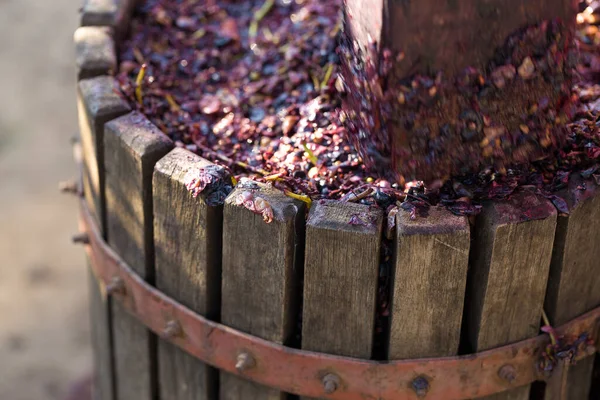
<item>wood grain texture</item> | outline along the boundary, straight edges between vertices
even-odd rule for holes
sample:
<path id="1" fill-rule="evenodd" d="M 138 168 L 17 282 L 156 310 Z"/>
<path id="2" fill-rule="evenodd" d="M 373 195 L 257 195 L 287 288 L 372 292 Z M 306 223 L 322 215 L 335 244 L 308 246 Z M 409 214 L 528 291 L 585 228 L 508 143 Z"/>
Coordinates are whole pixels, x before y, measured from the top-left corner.
<path id="1" fill-rule="evenodd" d="M 221 319 L 224 324 L 270 341 L 289 345 L 293 343 L 300 296 L 300 279 L 302 267 L 305 203 L 288 197 L 268 185 L 249 182 L 239 184 L 225 202 L 223 224 L 222 304 Z M 220 400 L 235 400 L 284 399 L 285 394 L 225 373 L 220 374 Z M 262 217 L 236 204 L 237 196 L 247 191 L 267 201 L 271 205 L 274 217 L 272 223 L 266 223 Z"/>
<path id="2" fill-rule="evenodd" d="M 600 248 L 598 237 L 600 230 L 600 189 L 591 181 L 586 181 L 580 176 L 572 176 L 567 189 L 558 195 L 566 199 L 571 215 L 559 215 L 545 304 L 545 309 L 552 325 L 561 325 L 600 305 Z M 593 356 L 569 368 L 567 380 L 569 399 L 587 399 L 590 391 L 593 366 Z M 544 398 L 549 399 L 558 399 L 558 393 L 554 393 L 549 385 Z"/>
<path id="3" fill-rule="evenodd" d="M 114 399 L 113 373 L 112 366 L 112 341 L 110 323 L 110 313 L 111 307 L 110 300 L 103 289 L 100 285 L 91 267 L 89 255 L 88 257 L 86 253 L 86 262 L 87 276 L 91 342 L 93 361 L 92 360 L 93 370 L 91 392 L 94 400 L 110 400 Z M 78 187 L 83 189 L 83 158 L 81 142 L 79 138 L 72 140 L 73 152 L 73 158 L 78 169 L 79 173 L 77 180 Z"/>
<path id="4" fill-rule="evenodd" d="M 470 228 L 467 218 L 453 215 L 444 208 L 432 207 L 427 218 L 410 219 L 410 213 L 402 210 L 397 215 L 396 257 L 392 301 L 389 352 L 389 359 L 399 359 L 449 356 L 458 354 L 459 343 L 468 266 L 470 242 Z"/>
<path id="5" fill-rule="evenodd" d="M 469 273 L 466 313 L 468 338 L 471 351 L 481 351 L 533 337 L 539 333 L 539 329 L 556 226 L 557 212 L 553 205 L 547 200 L 527 191 L 512 194 L 508 200 L 491 202 L 485 205 L 483 210 L 476 220 L 471 253 L 471 269 Z M 485 398 L 499 400 L 529 400 L 529 385 Z"/>
<path id="6" fill-rule="evenodd" d="M 86 257 L 87 261 L 88 277 L 88 289 L 91 335 L 91 342 L 93 354 L 94 382 L 92 390 L 94 400 L 114 400 L 114 380 L 112 362 L 112 340 L 110 320 L 111 310 L 110 299 L 101 288 L 96 277 L 91 268 L 89 258 Z"/>
<path id="7" fill-rule="evenodd" d="M 137 3 L 141 3 L 141 0 L 84 0 L 81 10 L 81 26 L 108 26 L 114 28 L 119 38 L 126 33 L 131 15 Z"/>
<path id="8" fill-rule="evenodd" d="M 98 225 L 99 229 L 104 233 L 106 232 L 105 212 L 104 155 L 104 145 L 103 140 L 105 123 L 130 111 L 130 108 L 123 98 L 116 92 L 116 82 L 112 77 L 103 76 L 89 79 L 81 80 L 78 85 L 78 108 L 80 133 L 84 164 L 83 175 L 84 193 L 87 204 Z"/>
<path id="9" fill-rule="evenodd" d="M 82 180 L 82 185 L 86 202 L 93 215 L 101 232 L 105 237 L 104 211 L 103 134 L 105 122 L 129 111 L 128 105 L 114 93 L 114 81 L 109 77 L 81 80 L 78 86 L 78 98 L 77 102 L 79 119 Z M 111 308 L 111 299 L 103 293 L 95 276 L 90 270 L 89 277 L 89 290 L 90 312 L 92 318 L 91 331 L 92 346 L 94 350 L 94 365 L 95 373 L 94 396 L 100 400 L 114 400 L 114 376 L 112 357 Z"/>
<path id="10" fill-rule="evenodd" d="M 213 164 L 182 148 L 175 148 L 157 163 L 153 178 L 155 252 L 156 256 L 156 285 L 159 290 L 194 311 L 213 320 L 219 320 L 221 281 L 221 255 L 223 207 L 218 205 L 209 206 L 202 195 L 194 198 L 186 188 L 186 173 L 192 169 L 200 169 Z M 161 400 L 191 400 L 216 399 L 218 386 L 218 372 L 170 343 L 160 340 L 158 348 L 160 395 Z M 231 178 L 222 167 L 219 174 L 231 184 Z"/>
<path id="11" fill-rule="evenodd" d="M 117 68 L 117 61 L 115 45 L 112 35 L 112 29 L 108 27 L 81 27 L 76 30 L 74 35 L 75 49 L 75 58 L 77 70 L 78 80 L 91 78 L 102 75 L 113 75 Z"/>
<path id="12" fill-rule="evenodd" d="M 386 0 L 365 1 L 361 0 L 346 0 L 347 27 L 352 39 L 356 39 L 363 49 L 371 39 L 382 49 L 387 48 L 393 51 L 402 51 L 405 56 L 401 63 L 397 63 L 396 72 L 400 77 L 418 73 L 429 73 L 441 70 L 448 75 L 453 75 L 468 66 L 485 67 L 497 48 L 505 43 L 506 37 L 524 27 L 549 19 L 560 18 L 574 27 L 577 2 L 572 0 L 547 0 L 542 3 L 538 1 L 502 0 L 465 1 L 457 0 Z"/>
<path id="13" fill-rule="evenodd" d="M 579 361 L 575 364 L 569 366 L 565 372 L 566 378 L 563 375 L 560 382 L 566 384 L 564 389 L 561 384 L 552 385 L 553 382 L 549 382 L 545 387 L 545 391 L 542 398 L 546 400 L 567 400 L 574 399 L 595 400 L 599 398 L 591 396 L 591 389 L 593 384 L 592 377 L 594 366 L 594 357 L 592 356 Z"/>
<path id="14" fill-rule="evenodd" d="M 153 228 L 152 205 L 152 175 L 155 163 L 172 148 L 172 142 L 141 114 L 134 112 L 107 123 L 104 136 L 105 156 L 107 215 L 107 231 L 108 243 L 133 270 L 148 282 L 153 283 L 154 275 Z M 153 334 L 125 310 L 118 302 L 114 302 L 112 316 L 116 387 L 116 400 L 136 399 L 148 400 L 157 398 L 156 362 L 156 339 Z"/>
<path id="15" fill-rule="evenodd" d="M 372 353 L 377 289 L 379 270 L 382 222 L 383 218 L 382 212 L 364 205 L 323 200 L 313 203 L 307 223 L 306 240 L 302 337 L 302 349 L 367 359 L 371 358 Z"/>

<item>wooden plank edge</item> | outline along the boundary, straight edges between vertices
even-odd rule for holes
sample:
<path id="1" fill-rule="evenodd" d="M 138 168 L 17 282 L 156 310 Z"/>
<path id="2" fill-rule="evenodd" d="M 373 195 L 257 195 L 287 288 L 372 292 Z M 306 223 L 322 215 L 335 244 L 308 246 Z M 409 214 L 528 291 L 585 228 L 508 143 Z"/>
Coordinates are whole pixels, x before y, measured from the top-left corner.
<path id="1" fill-rule="evenodd" d="M 304 268 L 304 238 L 306 219 L 306 203 L 288 196 L 282 191 L 269 184 L 261 183 L 243 177 L 234 188 L 230 195 L 225 200 L 224 207 L 248 208 L 240 202 L 241 196 L 251 195 L 253 200 L 261 199 L 267 202 L 266 212 L 247 211 L 260 215 L 265 223 L 273 223 L 270 221 L 285 222 L 287 218 L 293 217 L 295 246 L 293 253 L 293 272 L 296 278 L 301 281 Z M 301 287 L 293 285 L 285 289 L 296 294 L 290 297 L 292 314 L 299 317 L 299 309 L 300 303 L 293 301 L 300 297 Z M 285 332 L 292 332 L 296 330 L 295 323 L 296 318 L 290 318 L 286 323 Z M 293 347 L 295 339 L 289 333 L 281 343 Z"/>
<path id="2" fill-rule="evenodd" d="M 84 155 L 84 182 L 87 190 L 86 197 L 90 202 L 94 199 L 97 219 L 104 235 L 106 234 L 104 169 L 104 148 L 103 144 L 104 126 L 107 122 L 131 111 L 131 109 L 118 90 L 118 83 L 113 77 L 105 76 L 101 76 L 79 81 L 78 86 L 78 107 L 81 142 Z"/>
<path id="3" fill-rule="evenodd" d="M 226 169 L 203 158 L 185 148 L 175 147 L 156 164 L 153 174 L 153 181 L 157 182 L 160 177 L 165 177 L 186 191 L 191 199 L 198 197 L 196 201 L 201 202 L 207 207 L 216 212 L 215 218 L 208 221 L 217 231 L 222 231 L 222 216 L 223 202 L 207 204 L 207 197 L 214 193 L 213 188 L 217 185 L 229 186 L 224 191 L 230 192 L 234 189 L 231 177 Z M 212 320 L 219 322 L 220 317 L 219 312 L 220 295 L 220 268 L 214 271 L 214 279 L 219 282 L 219 285 L 211 285 L 207 288 L 211 291 L 208 303 L 213 304 L 208 306 L 206 310 L 194 310 Z M 210 183 L 201 191 L 194 195 L 191 180 L 192 176 L 199 172 L 204 171 L 205 167 L 215 168 L 215 173 L 222 174 L 223 181 Z M 207 248 L 209 265 L 221 266 L 221 249 L 222 235 L 220 234 L 214 238 L 218 243 Z M 183 304 L 193 309 L 189 302 L 182 301 Z M 161 283 L 157 281 L 157 287 L 161 289 Z M 165 289 L 165 293 L 169 295 L 169 289 Z M 153 184 L 153 190 L 156 191 L 156 184 Z M 154 230 L 158 229 L 155 222 Z"/>
<path id="4" fill-rule="evenodd" d="M 116 82 L 108 78 L 93 78 L 79 81 L 77 89 L 77 102 L 80 130 L 80 136 L 79 147 L 77 151 L 81 153 L 81 173 L 82 189 L 89 205 L 93 205 L 97 213 L 97 224 L 105 236 L 102 206 L 104 191 L 100 188 L 101 170 L 98 165 L 104 165 L 101 161 L 103 156 L 101 138 L 103 134 L 104 123 L 129 111 L 129 107 L 124 102 L 111 100 L 114 92 Z M 110 296 L 107 296 L 97 277 L 92 273 L 90 268 L 89 276 L 91 308 L 96 307 L 95 312 L 98 319 L 92 326 L 92 330 L 99 329 L 93 336 L 104 342 L 97 345 L 99 349 L 106 347 L 107 354 L 94 354 L 96 369 L 96 395 L 102 400 L 111 400 L 115 397 L 113 343 L 111 322 L 112 318 L 112 302 Z M 106 96 L 102 94 L 111 93 Z"/>
<path id="5" fill-rule="evenodd" d="M 105 149 L 118 146 L 113 152 L 125 152 L 140 164 L 141 179 L 142 185 L 139 199 L 133 199 L 129 196 L 125 196 L 127 201 L 139 200 L 142 204 L 142 209 L 136 210 L 134 206 L 129 209 L 121 209 L 120 213 L 141 214 L 140 222 L 143 232 L 140 238 L 133 238 L 137 247 L 135 251 L 141 253 L 145 259 L 140 263 L 138 258 L 129 260 L 123 255 L 126 262 L 133 266 L 143 279 L 152 284 L 154 280 L 153 200 L 152 195 L 152 178 L 155 166 L 159 161 L 169 153 L 174 146 L 173 141 L 141 113 L 137 110 L 108 121 L 105 125 L 103 141 Z M 126 226 L 123 222 L 120 226 L 116 225 L 108 227 L 116 230 L 128 232 L 126 236 L 128 240 L 136 235 L 130 231 L 134 226 Z M 107 235 L 110 243 L 113 239 L 111 237 L 111 229 L 107 229 Z M 132 249 L 122 249 L 122 253 Z M 140 189 L 133 186 L 132 190 Z M 105 165 L 105 171 L 110 169 Z"/>
<path id="6" fill-rule="evenodd" d="M 107 26 L 85 26 L 77 29 L 74 34 L 75 52 L 75 60 L 77 71 L 77 80 L 87 79 L 102 75 L 114 75 L 117 70 L 117 58 L 114 37 L 114 30 Z"/>
<path id="7" fill-rule="evenodd" d="M 396 216 L 396 231 L 393 279 L 390 312 L 390 332 L 389 359 L 440 357 L 457 355 L 459 349 L 469 258 L 471 235 L 468 218 L 454 215 L 443 207 L 431 207 L 427 217 L 412 220 L 408 211 L 400 210 Z"/>
<path id="8" fill-rule="evenodd" d="M 489 208 L 488 212 L 483 212 L 478 216 L 472 231 L 473 242 L 471 247 L 467 285 L 467 300 L 465 304 L 465 320 L 469 322 L 469 332 L 462 332 L 469 338 L 469 342 L 476 343 L 475 334 L 472 330 L 479 330 L 479 320 L 483 305 L 481 301 L 486 295 L 486 286 L 475 286 L 473 281 L 488 282 L 489 268 L 476 268 L 481 264 L 489 265 L 492 256 L 495 234 L 487 234 L 491 227 L 500 227 L 515 224 L 523 224 L 557 218 L 557 212 L 554 206 L 548 201 L 528 190 L 524 190 L 510 196 L 507 200 L 489 202 L 485 204 Z M 472 348 L 467 352 L 474 352 L 478 350 Z M 544 294 L 546 289 L 544 284 Z"/>
<path id="9" fill-rule="evenodd" d="M 80 10 L 80 26 L 108 26 L 114 28 L 116 33 L 117 39 L 121 40 L 128 30 L 130 19 L 137 4 L 141 3 L 144 0 L 85 0 Z"/>
<path id="10" fill-rule="evenodd" d="M 154 221 L 156 256 L 156 287 L 162 292 L 199 314 L 218 322 L 220 318 L 223 202 L 211 202 L 211 196 L 217 191 L 227 192 L 233 189 L 232 179 L 226 169 L 216 165 L 184 148 L 176 147 L 156 164 L 153 175 Z M 163 398 L 176 399 L 206 398 L 211 400 L 218 398 L 219 375 L 218 370 L 194 358 L 179 348 L 161 339 L 158 344 L 158 353 L 160 394 Z M 191 265 L 180 265 L 186 261 L 178 260 L 176 265 L 168 253 L 175 250 L 167 243 L 171 240 L 178 240 L 178 254 L 196 254 L 198 248 L 203 247 L 204 257 Z M 183 207 L 199 209 L 183 216 L 183 211 L 158 215 L 183 193 L 186 199 Z M 190 241 L 182 244 L 176 235 L 166 238 L 169 228 L 182 232 L 181 226 L 187 227 L 184 232 L 198 232 L 198 236 L 189 233 Z M 194 195 L 191 191 L 200 187 L 199 176 L 206 173 L 209 166 L 212 181 Z M 194 268 L 203 268 L 204 276 L 204 285 L 189 277 Z M 192 291 L 190 286 L 185 294 L 178 283 L 181 279 L 197 282 L 197 290 Z M 165 204 L 160 199 L 168 180 L 173 194 Z M 206 212 L 204 224 L 192 217 L 196 213 Z M 194 376 L 193 380 L 181 382 L 190 375 Z"/>
<path id="11" fill-rule="evenodd" d="M 313 203 L 306 224 L 306 240 L 304 300 L 302 332 L 302 348 L 313 351 L 322 351 L 332 354 L 370 359 L 372 357 L 375 334 L 376 303 L 378 290 L 383 227 L 383 211 L 367 205 L 330 200 L 320 200 Z M 334 247 L 322 247 L 327 238 L 334 240 L 354 238 L 356 244 L 362 240 L 373 245 L 370 265 L 363 265 L 364 269 L 344 272 L 346 265 L 340 265 L 337 269 L 327 263 L 334 258 L 340 257 L 339 261 L 345 257 L 336 252 Z M 361 286 L 370 288 L 359 302 L 353 304 L 351 298 L 343 302 L 326 297 L 342 295 L 346 289 L 355 295 L 359 294 Z M 349 336 L 343 333 L 336 337 L 333 327 L 345 324 L 352 327 L 353 333 Z M 342 309 L 346 306 L 358 308 L 367 319 L 360 321 L 355 319 L 357 312 Z M 331 292 L 328 287 L 333 287 L 341 281 L 345 289 L 340 293 Z M 359 274 L 366 279 L 363 285 L 354 285 Z M 322 330 L 332 333 L 325 338 L 317 332 Z M 315 237 L 319 237 L 316 248 L 311 248 L 310 244 L 315 244 Z M 319 281 L 325 286 L 318 290 Z M 315 249 L 319 254 L 311 253 Z M 331 251 L 326 256 L 325 250 Z M 339 325 L 333 321 L 337 318 Z M 339 247 L 340 252 L 346 250 Z"/>
<path id="12" fill-rule="evenodd" d="M 545 310 L 552 324 L 560 325 L 600 305 L 600 303 L 586 304 L 592 299 L 585 299 L 583 304 L 577 304 L 577 310 L 569 313 L 561 312 L 557 312 L 559 297 L 559 292 L 561 288 L 561 277 L 564 271 L 565 253 L 568 249 L 565 249 L 568 231 L 574 227 L 570 224 L 572 215 L 582 212 L 581 209 L 588 207 L 600 202 L 600 187 L 591 180 L 585 180 L 578 174 L 570 179 L 569 187 L 563 191 L 558 193 L 565 202 L 569 212 L 569 216 L 562 213 L 558 216 L 557 230 L 553 252 L 545 304 Z M 583 293 L 589 298 L 593 293 Z M 591 247 L 587 251 L 593 251 L 597 248 Z"/>
<path id="13" fill-rule="evenodd" d="M 156 162 L 165 155 L 173 146 L 173 142 L 139 112 L 131 112 L 105 123 L 103 139 L 106 157 L 105 161 L 107 212 L 107 236 L 109 245 L 133 268 L 139 276 L 150 284 L 154 284 L 154 251 L 153 228 L 152 187 L 152 175 Z M 116 379 L 116 395 L 118 399 L 128 399 L 136 395 L 148 400 L 156 398 L 158 393 L 157 364 L 157 340 L 156 335 L 127 313 L 120 304 L 113 304 L 112 329 Z"/>
<path id="14" fill-rule="evenodd" d="M 303 269 L 305 211 L 306 203 L 292 198 L 270 184 L 261 183 L 243 178 L 225 201 L 223 232 L 223 285 L 221 318 L 223 323 L 265 339 L 292 347 L 299 347 L 300 333 L 299 323 L 301 302 L 301 285 Z M 237 232 L 228 216 L 234 220 L 236 215 L 252 220 L 256 230 L 275 230 L 280 240 L 268 260 L 273 267 L 273 256 L 283 263 L 276 265 L 283 269 L 277 273 L 263 268 L 275 280 L 270 285 L 277 285 L 279 293 L 269 293 L 271 297 L 280 297 L 279 302 L 270 306 L 274 315 L 240 315 L 240 302 L 232 294 L 242 283 L 234 278 L 238 275 L 233 269 L 240 265 L 244 265 L 239 252 L 227 257 L 230 246 L 244 246 L 244 243 L 234 243 L 227 239 L 231 233 L 245 237 L 243 233 Z M 249 398 L 259 398 L 282 399 L 288 395 L 274 389 L 265 387 L 226 373 L 220 373 L 220 399 L 225 400 L 234 400 L 243 394 Z M 244 304 L 250 308 L 270 308 L 262 303 L 266 297 L 251 290 L 245 294 L 239 293 L 238 299 L 245 295 Z M 258 268 L 261 266 L 260 256 L 255 251 L 246 259 Z M 253 238 L 247 237 L 248 241 L 260 243 L 263 238 L 257 233 Z M 246 266 L 244 271 L 249 271 L 249 276 L 260 276 L 251 269 Z M 266 318 L 272 319 L 272 323 L 265 324 Z M 270 241 L 274 238 L 264 238 Z"/>
<path id="15" fill-rule="evenodd" d="M 556 194 L 556 201 L 565 203 L 558 218 L 555 240 L 544 307 L 552 326 L 560 325 L 600 305 L 598 271 L 594 274 L 592 262 L 600 266 L 598 245 L 594 245 L 595 234 L 600 233 L 600 223 L 598 209 L 600 205 L 600 189 L 593 179 L 585 179 L 579 174 L 574 174 L 570 177 L 568 186 Z M 556 385 L 546 385 L 545 396 L 539 398 L 554 399 L 562 395 L 556 391 L 566 390 L 567 398 L 587 398 L 592 395 L 600 397 L 600 393 L 594 394 L 594 361 L 592 357 L 570 366 L 565 372 L 566 377 L 560 379 L 568 386 L 563 389 Z"/>
<path id="16" fill-rule="evenodd" d="M 547 283 L 552 247 L 556 230 L 557 210 L 550 201 L 530 190 L 524 189 L 514 193 L 504 200 L 491 201 L 484 204 L 484 210 L 477 217 L 472 235 L 474 239 L 470 254 L 463 322 L 461 332 L 461 353 L 474 353 L 532 337 L 538 335 Z M 539 245 L 537 252 L 540 258 L 528 260 L 538 269 L 516 270 L 511 259 L 521 245 L 521 253 L 525 251 L 524 240 L 537 241 L 529 245 Z M 530 384 L 495 395 L 494 399 L 529 399 Z M 516 229 L 527 229 L 520 234 L 528 236 L 515 238 L 507 245 L 501 238 L 512 237 Z M 520 273 L 524 281 L 515 281 L 514 273 Z M 530 247 L 526 255 L 536 254 L 534 249 Z M 515 283 L 522 289 L 515 295 Z M 505 273 L 509 267 L 513 271 L 509 274 Z M 506 304 L 510 299 L 511 304 L 508 309 Z M 490 278 L 495 280 L 491 287 Z M 547 247 L 543 253 L 541 247 Z M 497 320 L 503 318 L 502 324 Z M 518 313 L 512 313 L 518 309 Z"/>

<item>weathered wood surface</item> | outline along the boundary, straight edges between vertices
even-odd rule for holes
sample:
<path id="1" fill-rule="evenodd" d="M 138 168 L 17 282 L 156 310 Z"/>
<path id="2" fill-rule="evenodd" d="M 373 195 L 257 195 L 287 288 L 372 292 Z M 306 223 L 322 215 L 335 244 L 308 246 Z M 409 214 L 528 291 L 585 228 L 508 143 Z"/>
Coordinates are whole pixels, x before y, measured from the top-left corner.
<path id="1" fill-rule="evenodd" d="M 468 266 L 470 241 L 470 227 L 466 217 L 455 216 L 445 209 L 434 207 L 429 210 L 427 218 L 410 219 L 410 213 L 402 210 L 397 215 L 396 258 L 391 313 L 389 359 L 400 359 L 450 356 L 458 354 L 459 343 Z"/>
<path id="2" fill-rule="evenodd" d="M 208 205 L 202 195 L 194 198 L 186 187 L 186 174 L 192 169 L 200 169 L 213 164 L 182 148 L 175 148 L 156 164 L 153 180 L 155 253 L 156 257 L 156 285 L 159 290 L 194 311 L 213 320 L 219 320 L 221 285 L 221 256 L 223 205 Z M 165 400 L 187 400 L 216 399 L 218 372 L 180 349 L 165 341 L 160 340 L 158 350 L 160 391 L 160 399 Z M 219 174 L 231 184 L 231 179 L 222 167 Z"/>
<path id="3" fill-rule="evenodd" d="M 450 0 L 393 1 L 375 0 L 370 1 L 358 0 L 345 0 L 345 9 L 350 36 L 365 48 L 371 39 L 378 44 L 380 49 L 388 48 L 393 51 L 405 53 L 403 60 L 395 65 L 395 73 L 400 76 L 444 70 L 446 74 L 453 75 L 468 66 L 485 67 L 494 54 L 495 50 L 505 42 L 507 36 L 528 25 L 535 24 L 548 19 L 560 18 L 574 26 L 578 2 L 571 0 L 547 0 L 542 3 L 537 1 L 505 0 L 470 1 Z"/>
<path id="4" fill-rule="evenodd" d="M 305 203 L 288 197 L 281 192 L 267 185 L 246 182 L 238 185 L 225 202 L 223 222 L 222 302 L 221 319 L 224 324 L 273 342 L 294 345 L 301 287 L 299 279 L 301 275 L 304 244 L 303 233 L 305 213 Z M 220 400 L 236 400 L 283 399 L 285 394 L 250 382 L 226 373 L 220 373 Z M 267 224 L 262 217 L 236 204 L 238 196 L 250 192 L 254 199 L 261 198 L 269 203 L 273 211 L 273 221 Z"/>
<path id="5" fill-rule="evenodd" d="M 600 305 L 600 244 L 598 237 L 600 230 L 600 191 L 593 181 L 586 181 L 579 176 L 575 176 L 570 179 L 569 187 L 561 195 L 568 203 L 570 215 L 559 215 L 545 304 L 545 309 L 552 324 L 559 326 Z M 588 399 L 590 390 L 594 360 L 590 357 L 570 367 L 567 373 L 568 399 Z M 555 400 L 560 398 L 552 387 L 548 385 L 545 398 Z"/>
<path id="6" fill-rule="evenodd" d="M 127 31 L 130 18 L 136 4 L 143 0 L 84 0 L 81 10 L 81 26 L 108 26 L 115 29 L 118 37 L 121 37 Z"/>
<path id="7" fill-rule="evenodd" d="M 86 202 L 96 220 L 98 227 L 102 234 L 106 234 L 103 217 L 104 202 L 103 147 L 103 138 L 104 124 L 109 120 L 127 112 L 129 108 L 126 103 L 112 92 L 114 88 L 113 79 L 106 77 L 101 77 L 82 81 L 78 84 L 78 105 L 80 136 L 80 148 L 82 160 L 82 186 Z M 111 301 L 99 286 L 97 279 L 90 270 L 88 279 L 90 290 L 89 294 L 91 323 L 91 338 L 94 351 L 94 367 L 95 373 L 94 396 L 100 400 L 114 400 L 114 374 L 112 360 Z"/>
<path id="8" fill-rule="evenodd" d="M 78 102 L 79 124 L 84 164 L 83 176 L 84 192 L 87 204 L 101 231 L 105 233 L 105 220 L 104 159 L 104 145 L 103 140 L 105 123 L 130 111 L 130 107 L 120 95 L 116 93 L 116 83 L 112 77 L 103 76 L 89 79 L 81 80 L 78 85 Z"/>
<path id="9" fill-rule="evenodd" d="M 513 194 L 508 200 L 488 203 L 476 220 L 471 253 L 471 269 L 469 273 L 467 293 L 467 334 L 470 350 L 474 352 L 482 351 L 536 336 L 539 330 L 556 226 L 557 212 L 553 205 L 547 200 L 537 196 L 529 191 Z M 495 400 L 529 400 L 529 385 L 488 397 Z"/>
<path id="10" fill-rule="evenodd" d="M 108 27 L 79 27 L 74 34 L 75 50 L 75 58 L 78 76 L 78 80 L 91 78 L 102 75 L 111 75 L 116 71 L 117 65 L 117 59 L 115 45 L 112 35 L 112 30 Z"/>
<path id="11" fill-rule="evenodd" d="M 111 317 L 111 304 L 110 299 L 99 285 L 98 281 L 90 266 L 90 258 L 86 257 L 87 261 L 88 277 L 88 290 L 91 336 L 91 342 L 93 354 L 94 381 L 93 388 L 93 392 L 94 400 L 114 400 L 114 379 L 112 363 L 112 339 L 110 319 Z"/>
<path id="12" fill-rule="evenodd" d="M 375 313 L 380 260 L 382 225 L 383 216 L 381 211 L 372 209 L 365 205 L 322 200 L 312 205 L 306 227 L 306 242 L 304 280 L 304 297 L 302 321 L 302 349 L 338 355 L 367 359 L 371 358 L 373 350 Z M 323 384 L 326 385 L 326 379 L 333 379 L 333 385 L 344 384 L 323 371 Z"/>
<path id="13" fill-rule="evenodd" d="M 114 398 L 113 387 L 113 377 L 111 364 L 112 348 L 112 342 L 110 326 L 110 304 L 103 287 L 99 285 L 96 277 L 91 267 L 89 256 L 86 253 L 86 261 L 88 292 L 90 327 L 90 331 L 93 361 L 93 371 L 91 392 L 94 400 L 111 400 Z M 78 189 L 82 191 L 83 185 L 83 169 L 84 163 L 80 139 L 72 138 L 73 154 L 73 158 L 78 169 L 79 173 L 76 180 Z"/>
<path id="14" fill-rule="evenodd" d="M 152 205 L 152 175 L 155 163 L 172 148 L 172 142 L 164 135 L 140 113 L 133 112 L 112 121 L 106 124 L 104 137 L 105 153 L 107 216 L 107 235 L 109 244 L 131 268 L 145 280 L 153 284 L 154 276 L 153 226 Z M 113 345 L 116 381 L 116 400 L 143 399 L 155 399 L 157 395 L 156 362 L 156 338 L 146 327 L 125 311 L 118 302 L 114 302 L 112 311 Z"/>
<path id="15" fill-rule="evenodd" d="M 372 354 L 374 326 L 383 216 L 381 210 L 373 210 L 365 205 L 322 200 L 314 203 L 309 214 L 306 230 L 306 251 L 304 279 L 304 298 L 302 322 L 302 348 L 318 352 L 369 359 Z"/>

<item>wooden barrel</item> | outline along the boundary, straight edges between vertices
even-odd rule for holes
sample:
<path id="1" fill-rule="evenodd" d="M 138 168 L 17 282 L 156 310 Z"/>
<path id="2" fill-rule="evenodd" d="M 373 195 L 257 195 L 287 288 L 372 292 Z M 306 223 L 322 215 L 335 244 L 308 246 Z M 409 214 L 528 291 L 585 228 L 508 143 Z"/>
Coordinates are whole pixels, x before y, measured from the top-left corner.
<path id="1" fill-rule="evenodd" d="M 389 217 L 365 205 L 336 201 L 316 201 L 310 206 L 267 185 L 243 181 L 235 186 L 225 171 L 183 148 L 178 148 L 144 116 L 131 110 L 120 96 L 112 74 L 116 69 L 115 39 L 124 32 L 134 1 L 88 0 L 83 10 L 82 26 L 75 34 L 79 72 L 78 105 L 83 160 L 82 179 L 85 206 L 110 249 L 146 283 L 188 309 L 222 325 L 277 345 L 330 355 L 377 361 L 383 366 L 392 360 L 433 359 L 481 352 L 538 336 L 544 309 L 552 325 L 560 325 L 600 306 L 600 245 L 600 197 L 596 183 L 576 176 L 560 196 L 566 199 L 569 213 L 558 214 L 550 200 L 523 189 L 508 200 L 485 203 L 482 213 L 475 219 L 453 215 L 444 208 L 432 207 L 428 217 L 413 219 L 404 209 Z M 142 304 L 123 303 L 122 281 L 107 282 L 91 270 L 89 281 L 95 367 L 95 400 L 290 399 L 290 394 L 251 381 L 270 360 L 257 360 L 247 351 L 238 353 L 236 374 L 217 370 L 176 345 L 175 337 L 186 333 L 165 313 L 163 338 L 134 316 Z M 598 384 L 591 393 L 594 357 L 587 357 L 565 370 L 560 385 L 515 386 L 520 374 L 533 374 L 530 370 L 503 368 L 495 379 L 505 390 L 493 399 L 566 398 L 573 400 L 599 398 Z M 377 397 L 381 399 L 443 398 L 444 377 L 407 374 L 398 381 L 407 380 L 410 395 Z M 344 391 L 354 383 L 338 371 L 326 368 L 313 377 L 322 385 L 322 398 L 341 399 L 361 398 Z M 197 196 L 190 193 L 191 179 L 209 168 L 218 184 L 233 186 L 224 203 L 216 202 L 204 192 Z M 243 201 L 266 204 L 270 213 L 256 214 Z M 484 392 L 471 382 L 467 399 Z M 269 378 L 273 381 L 295 379 L 284 375 Z M 203 349 L 217 354 L 221 348 Z M 300 384 L 295 393 L 306 394 Z"/>

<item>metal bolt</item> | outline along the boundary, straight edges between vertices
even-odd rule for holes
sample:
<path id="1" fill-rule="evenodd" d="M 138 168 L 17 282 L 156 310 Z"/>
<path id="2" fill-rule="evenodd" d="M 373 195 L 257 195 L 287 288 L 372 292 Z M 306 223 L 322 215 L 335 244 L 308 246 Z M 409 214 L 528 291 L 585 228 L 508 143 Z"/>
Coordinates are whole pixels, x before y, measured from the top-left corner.
<path id="1" fill-rule="evenodd" d="M 517 373 L 514 367 L 515 366 L 509 365 L 511 364 L 507 364 L 503 366 L 498 370 L 498 376 L 509 383 L 511 383 L 516 379 L 516 375 Z"/>
<path id="2" fill-rule="evenodd" d="M 106 293 L 109 295 L 120 294 L 124 294 L 126 293 L 124 281 L 119 277 L 113 277 L 106 287 Z"/>
<path id="3" fill-rule="evenodd" d="M 167 322 L 166 326 L 162 333 L 162 338 L 166 340 L 169 340 L 181 335 L 182 331 L 181 327 L 177 321 L 173 320 Z"/>
<path id="4" fill-rule="evenodd" d="M 337 375 L 333 374 L 329 374 L 325 375 L 322 380 L 323 385 L 325 393 L 330 394 L 334 392 L 338 389 L 339 385 L 339 378 Z"/>
<path id="5" fill-rule="evenodd" d="M 73 236 L 72 238 L 72 242 L 76 244 L 86 244 L 86 245 L 90 243 L 89 235 L 88 234 L 84 232 L 85 233 L 80 233 Z"/>
<path id="6" fill-rule="evenodd" d="M 428 379 L 422 376 L 419 376 L 412 381 L 412 389 L 414 390 L 418 397 L 425 397 L 429 389 L 429 383 Z"/>
<path id="7" fill-rule="evenodd" d="M 67 180 L 69 181 L 65 181 L 59 182 L 59 189 L 62 193 L 78 195 L 80 194 L 80 192 L 78 184 L 73 180 Z"/>
<path id="8" fill-rule="evenodd" d="M 256 365 L 256 361 L 252 355 L 246 352 L 241 352 L 243 353 L 238 354 L 236 363 L 235 367 L 238 372 L 242 372 L 252 368 Z"/>

